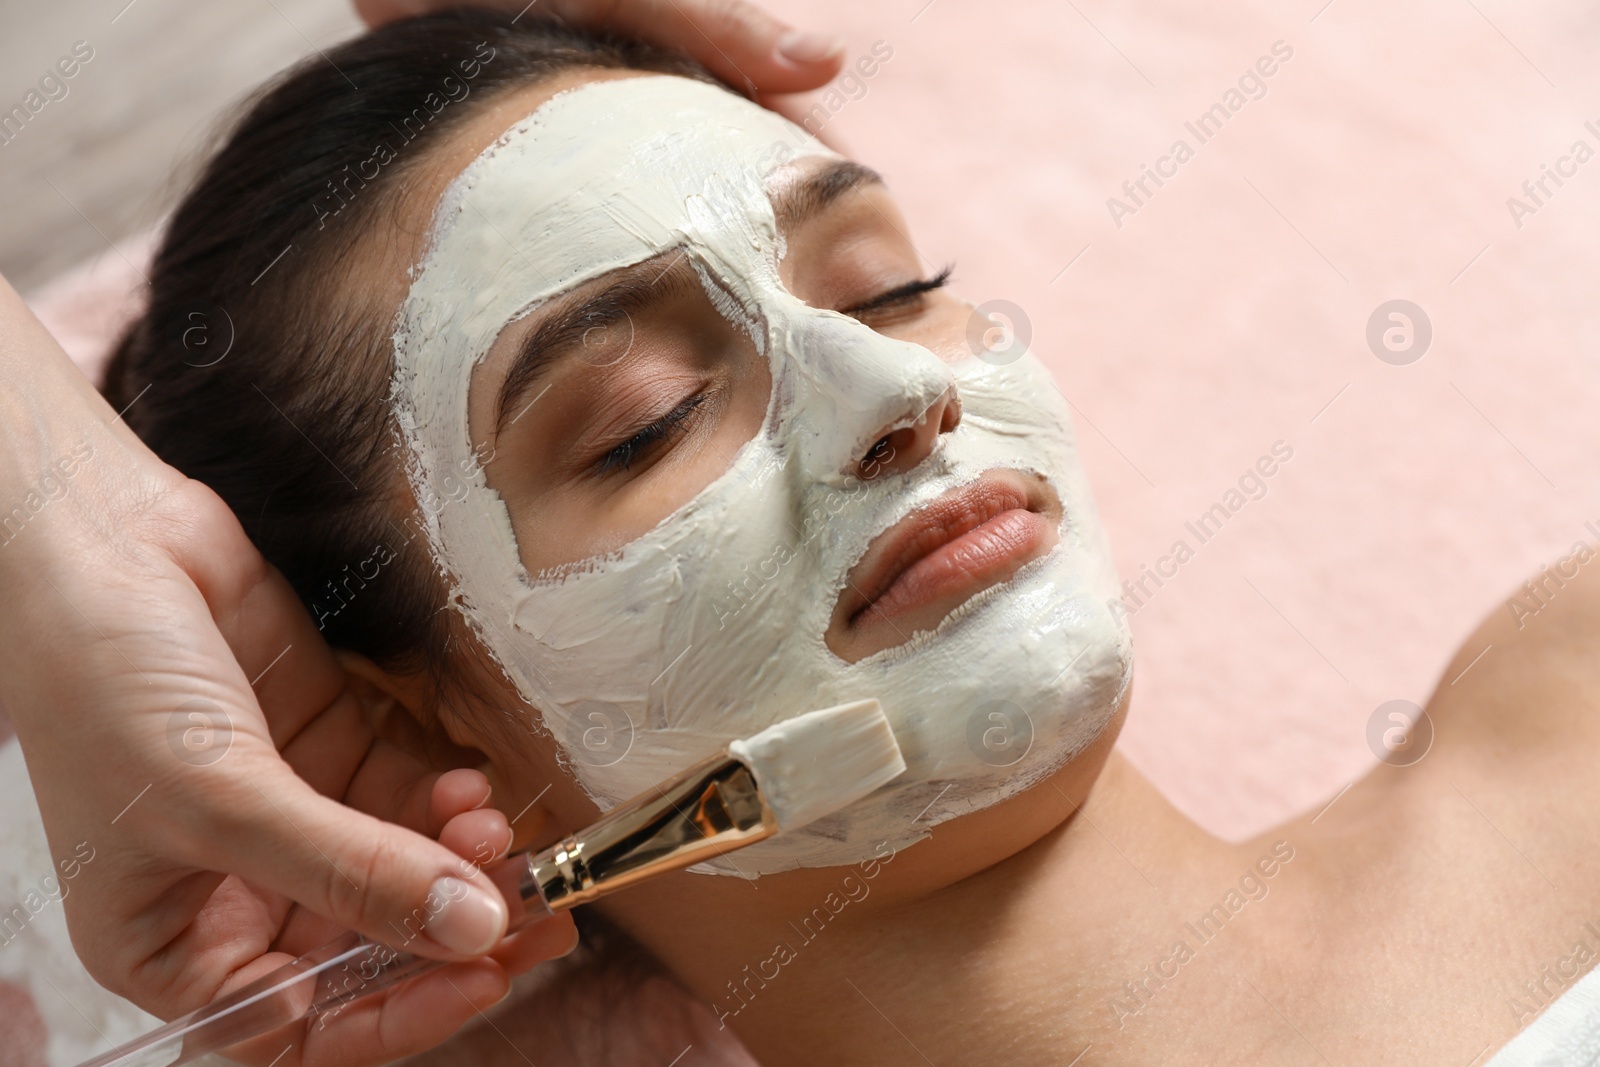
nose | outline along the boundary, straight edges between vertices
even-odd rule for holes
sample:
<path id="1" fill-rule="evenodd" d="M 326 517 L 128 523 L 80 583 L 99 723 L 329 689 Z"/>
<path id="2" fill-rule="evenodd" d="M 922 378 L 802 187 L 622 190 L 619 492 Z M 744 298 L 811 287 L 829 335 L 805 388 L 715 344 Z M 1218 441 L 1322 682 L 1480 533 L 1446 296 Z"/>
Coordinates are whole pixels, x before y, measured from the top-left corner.
<path id="1" fill-rule="evenodd" d="M 931 453 L 940 435 L 953 431 L 960 424 L 961 410 L 959 396 L 953 386 L 939 395 L 931 405 L 907 423 L 888 430 L 879 437 L 858 463 L 857 475 L 864 481 L 886 474 L 904 473 L 916 467 Z"/>
<path id="2" fill-rule="evenodd" d="M 771 334 L 775 347 L 774 390 L 786 415 L 784 433 L 798 462 L 794 472 L 807 481 L 840 489 L 888 470 L 903 471 L 926 459 L 943 430 L 952 429 L 959 417 L 955 378 L 949 365 L 922 345 L 880 334 L 865 324 L 840 314 L 811 308 L 783 294 L 772 301 Z"/>

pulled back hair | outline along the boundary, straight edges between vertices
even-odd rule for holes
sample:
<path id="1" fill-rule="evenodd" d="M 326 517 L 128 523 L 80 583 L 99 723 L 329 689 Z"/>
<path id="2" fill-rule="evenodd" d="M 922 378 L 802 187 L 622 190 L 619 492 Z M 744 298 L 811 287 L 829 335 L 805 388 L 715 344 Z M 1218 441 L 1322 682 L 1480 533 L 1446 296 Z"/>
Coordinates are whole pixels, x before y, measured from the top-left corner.
<path id="1" fill-rule="evenodd" d="M 688 58 L 633 41 L 581 32 L 553 22 L 476 11 L 392 23 L 292 67 L 252 97 L 171 216 L 149 270 L 148 306 L 115 347 L 102 391 L 138 435 L 167 463 L 219 493 L 267 560 L 286 576 L 332 645 L 361 653 L 388 670 L 431 674 L 437 692 L 449 691 L 449 649 L 456 636 L 397 458 L 389 398 L 392 311 L 361 291 L 353 265 L 361 234 L 384 227 L 428 151 L 488 99 L 576 68 L 633 69 L 713 80 Z M 536 1034 L 544 1063 L 564 1045 L 568 1062 L 663 1063 L 689 1039 L 709 1052 L 708 1010 L 692 1002 L 634 942 L 593 915 L 580 914 L 584 947 L 546 974 L 537 1017 L 507 1023 Z M 618 1030 L 607 1021 L 642 1005 L 652 1012 L 646 1030 Z M 750 1062 L 733 1049 L 728 1062 Z"/>
<path id="2" fill-rule="evenodd" d="M 121 339 L 110 362 L 102 391 L 133 429 L 165 462 L 220 494 L 264 556 L 286 576 L 333 645 L 363 654 L 388 670 L 429 672 L 440 682 L 454 635 L 420 530 L 411 517 L 389 404 L 392 309 L 380 307 L 351 279 L 359 235 L 383 225 L 430 148 L 492 97 L 576 68 L 633 69 L 711 79 L 687 58 L 637 42 L 578 31 L 553 22 L 476 11 L 392 23 L 291 68 L 255 96 L 172 215 L 150 267 L 147 309 Z"/>

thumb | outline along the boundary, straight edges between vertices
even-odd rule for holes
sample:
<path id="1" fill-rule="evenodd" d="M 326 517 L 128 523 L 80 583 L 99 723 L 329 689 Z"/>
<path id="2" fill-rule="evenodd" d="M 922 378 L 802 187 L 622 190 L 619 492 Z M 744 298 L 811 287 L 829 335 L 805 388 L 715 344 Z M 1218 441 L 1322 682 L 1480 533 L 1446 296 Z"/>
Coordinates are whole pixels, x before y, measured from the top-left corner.
<path id="1" fill-rule="evenodd" d="M 230 825 L 219 838 L 234 843 L 222 860 L 229 871 L 248 882 L 287 897 L 347 929 L 402 950 L 431 958 L 455 959 L 480 956 L 494 948 L 507 931 L 508 907 L 493 882 L 477 865 L 418 833 L 364 814 L 317 793 L 280 762 L 268 773 L 235 777 L 242 791 L 227 818 L 243 825 Z M 216 869 L 219 859 L 213 854 L 203 865 Z"/>
<path id="2" fill-rule="evenodd" d="M 691 55 L 727 83 L 745 88 L 749 93 L 791 93 L 819 88 L 839 72 L 843 59 L 844 42 L 830 35 L 795 30 L 745 0 L 635 0 L 541 0 L 538 10 L 590 30 L 608 29 Z M 513 0 L 353 0 L 356 11 L 370 27 L 402 18 L 472 6 L 525 13 L 535 5 Z"/>
<path id="3" fill-rule="evenodd" d="M 797 31 L 745 0 L 680 0 L 665 6 L 654 0 L 615 0 L 610 4 L 596 4 L 589 0 L 553 0 L 543 6 L 574 24 L 607 28 L 690 54 L 727 83 L 745 88 L 747 92 L 785 93 L 817 89 L 837 74 L 843 61 L 844 41 L 830 35 Z"/>

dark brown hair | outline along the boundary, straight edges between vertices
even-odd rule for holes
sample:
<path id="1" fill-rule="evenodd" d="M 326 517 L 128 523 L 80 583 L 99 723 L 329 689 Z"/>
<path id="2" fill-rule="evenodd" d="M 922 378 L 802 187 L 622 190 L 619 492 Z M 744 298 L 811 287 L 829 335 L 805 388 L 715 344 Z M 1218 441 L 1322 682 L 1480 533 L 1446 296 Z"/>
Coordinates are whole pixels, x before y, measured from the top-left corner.
<path id="1" fill-rule="evenodd" d="M 480 12 L 460 12 L 391 24 L 299 63 L 255 95 L 172 216 L 151 266 L 148 307 L 115 348 L 103 390 L 160 458 L 219 493 L 267 559 L 286 575 L 333 645 L 356 651 L 393 670 L 429 669 L 440 681 L 453 631 L 405 490 L 388 405 L 391 311 L 366 298 L 350 269 L 360 233 L 381 226 L 431 145 L 488 98 L 574 68 L 631 68 L 710 79 L 687 58 L 628 40 L 581 32 L 553 22 Z"/>

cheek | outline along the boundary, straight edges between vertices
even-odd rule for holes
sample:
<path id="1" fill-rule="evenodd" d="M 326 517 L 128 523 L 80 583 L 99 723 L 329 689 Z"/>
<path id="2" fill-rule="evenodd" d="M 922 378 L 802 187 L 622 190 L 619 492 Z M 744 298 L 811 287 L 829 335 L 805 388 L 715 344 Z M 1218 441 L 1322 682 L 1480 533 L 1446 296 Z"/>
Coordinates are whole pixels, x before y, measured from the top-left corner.
<path id="1" fill-rule="evenodd" d="M 718 423 L 706 450 L 711 455 L 702 486 L 719 476 L 731 465 L 731 458 L 761 431 L 771 401 L 772 379 L 769 360 L 765 357 L 753 355 L 743 367 L 739 378 L 735 381 L 726 416 Z"/>
<path id="2" fill-rule="evenodd" d="M 586 504 L 575 500 L 570 508 L 557 508 L 551 500 L 541 502 L 542 511 L 563 511 L 578 521 L 566 534 L 566 544 L 585 543 L 584 557 L 613 552 L 643 536 L 706 492 L 727 471 L 740 450 L 760 432 L 766 416 L 771 389 L 768 360 L 752 355 L 726 385 L 727 400 L 709 427 L 701 433 L 692 433 L 678 445 L 673 455 L 644 474 L 631 489 Z M 515 527 L 519 543 L 532 536 L 535 522 L 520 515 Z M 531 566 L 540 561 L 530 559 L 535 553 L 523 549 L 524 563 Z"/>

